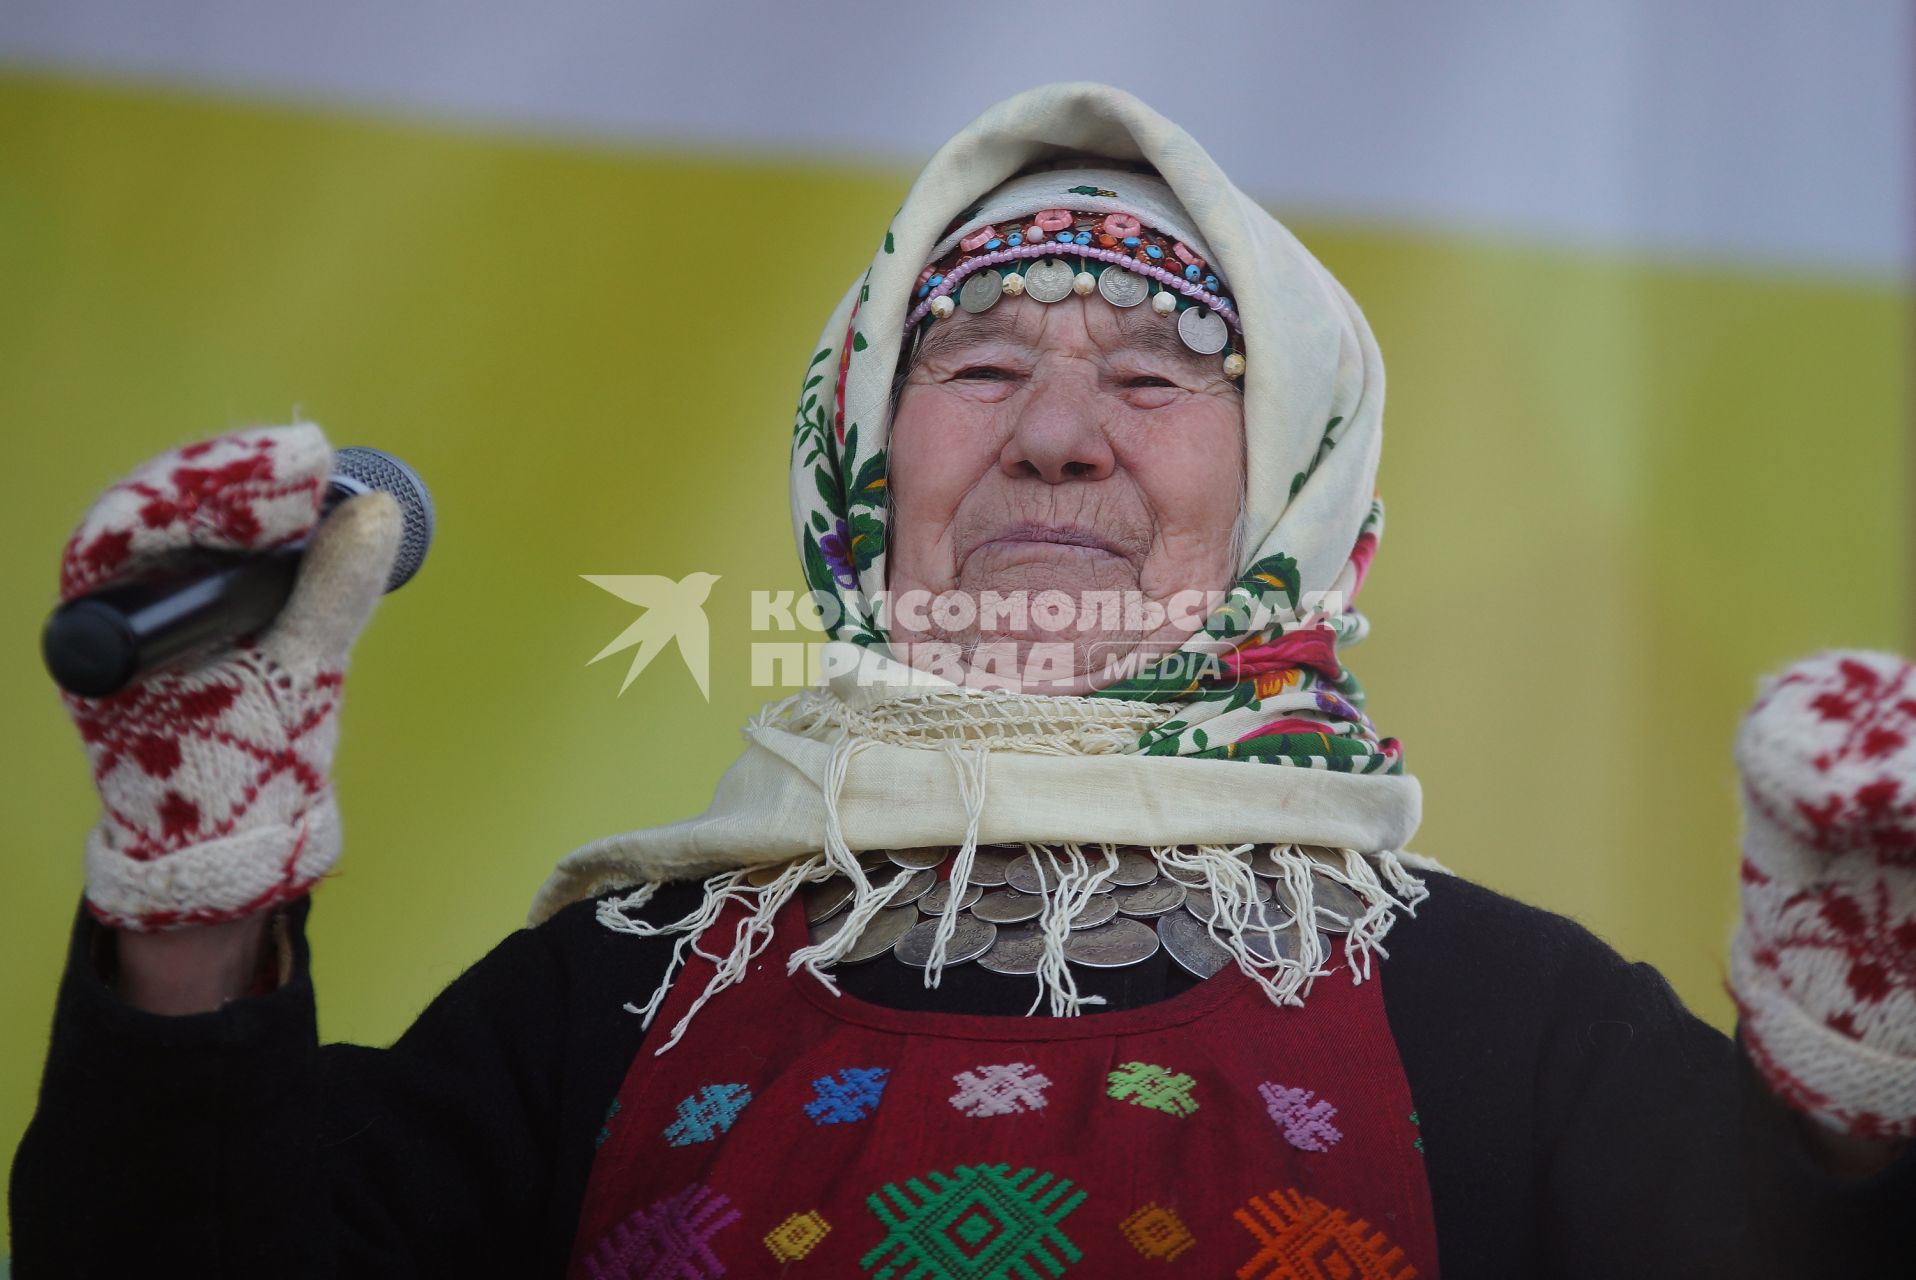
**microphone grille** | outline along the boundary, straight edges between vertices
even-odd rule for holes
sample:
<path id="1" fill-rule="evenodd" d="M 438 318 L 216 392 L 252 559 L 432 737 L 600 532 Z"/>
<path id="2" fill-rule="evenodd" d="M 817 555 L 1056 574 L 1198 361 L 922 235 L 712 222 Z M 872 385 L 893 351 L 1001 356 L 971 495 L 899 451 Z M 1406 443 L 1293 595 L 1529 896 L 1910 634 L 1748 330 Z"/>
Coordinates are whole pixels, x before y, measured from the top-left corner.
<path id="1" fill-rule="evenodd" d="M 409 581 L 423 563 L 434 532 L 436 516 L 429 491 L 414 469 L 395 456 L 373 447 L 348 446 L 334 451 L 332 488 L 349 495 L 377 490 L 391 495 L 399 505 L 404 520 L 401 541 L 386 590 L 392 591 Z"/>

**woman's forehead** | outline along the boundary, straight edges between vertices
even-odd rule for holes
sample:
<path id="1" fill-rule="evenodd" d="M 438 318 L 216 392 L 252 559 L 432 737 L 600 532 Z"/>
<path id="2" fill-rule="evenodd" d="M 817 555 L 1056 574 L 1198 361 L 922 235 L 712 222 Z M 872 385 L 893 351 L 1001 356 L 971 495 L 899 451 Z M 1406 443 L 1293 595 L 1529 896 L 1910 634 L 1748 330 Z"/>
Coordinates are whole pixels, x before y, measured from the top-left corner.
<path id="1" fill-rule="evenodd" d="M 1004 299 L 990 310 L 979 313 L 960 312 L 934 323 L 919 347 L 919 359 L 949 359 L 959 353 L 987 345 L 1022 345 L 1032 349 L 1059 346 L 1083 333 L 1108 354 L 1124 350 L 1145 352 L 1208 369 L 1217 363 L 1214 356 L 1201 355 L 1186 346 L 1165 319 L 1145 308 L 1116 308 L 1098 298 L 1076 297 L 1045 305 L 1026 298 Z"/>

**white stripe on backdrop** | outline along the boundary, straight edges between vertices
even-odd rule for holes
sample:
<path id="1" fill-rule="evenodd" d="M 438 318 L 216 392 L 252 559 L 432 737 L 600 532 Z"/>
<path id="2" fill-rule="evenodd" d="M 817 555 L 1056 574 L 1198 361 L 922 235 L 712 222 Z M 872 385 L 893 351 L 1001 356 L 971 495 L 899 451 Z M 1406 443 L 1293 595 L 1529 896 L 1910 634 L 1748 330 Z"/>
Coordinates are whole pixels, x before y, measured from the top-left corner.
<path id="1" fill-rule="evenodd" d="M 887 0 L 662 3 L 652 0 L 8 0 L 0 6 L 0 65 L 87 72 L 471 121 L 544 133 L 727 148 L 795 148 L 912 167 L 988 102 L 1041 81 L 1089 77 L 1129 88 L 1190 129 L 1240 182 L 1286 210 L 1527 237 L 1551 242 L 1882 275 L 1911 265 L 1912 67 L 1916 22 L 1905 0 L 1565 0 L 1142 3 L 1120 0 L 1066 7 L 994 0 L 938 5 Z"/>

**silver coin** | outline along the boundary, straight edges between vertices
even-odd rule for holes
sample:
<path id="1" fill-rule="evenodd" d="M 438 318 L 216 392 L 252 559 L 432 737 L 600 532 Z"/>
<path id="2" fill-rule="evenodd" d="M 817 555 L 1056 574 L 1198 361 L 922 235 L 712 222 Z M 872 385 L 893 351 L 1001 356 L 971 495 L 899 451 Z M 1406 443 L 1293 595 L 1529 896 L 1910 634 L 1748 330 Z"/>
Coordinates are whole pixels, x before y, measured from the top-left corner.
<path id="1" fill-rule="evenodd" d="M 1241 857 L 1256 876 L 1269 879 L 1281 879 L 1285 873 L 1283 867 L 1276 858 L 1276 846 L 1262 846 Z"/>
<path id="2" fill-rule="evenodd" d="M 997 302 L 1002 295 L 1002 282 L 999 272 L 990 268 L 981 268 L 968 276 L 958 290 L 958 305 L 968 313 L 979 313 L 987 310 Z"/>
<path id="3" fill-rule="evenodd" d="M 1112 920 L 1118 913 L 1118 905 L 1111 894 L 1099 893 L 1091 896 L 1084 907 L 1071 919 L 1070 926 L 1071 930 L 1082 930 L 1098 927 Z"/>
<path id="4" fill-rule="evenodd" d="M 1039 302 L 1052 303 L 1072 295 L 1075 272 L 1069 264 L 1060 258 L 1047 258 L 1029 265 L 1024 271 L 1025 293 Z"/>
<path id="5" fill-rule="evenodd" d="M 1211 937 L 1206 926 L 1187 913 L 1176 911 L 1157 917 L 1156 931 L 1166 951 L 1178 965 L 1197 978 L 1208 979 L 1231 963 L 1231 953 Z"/>
<path id="6" fill-rule="evenodd" d="M 1119 968 L 1139 963 L 1156 953 L 1160 945 L 1158 935 L 1152 927 L 1136 920 L 1119 918 L 1098 927 L 1072 932 L 1065 943 L 1066 958 L 1073 963 L 1095 968 Z"/>
<path id="7" fill-rule="evenodd" d="M 1109 263 L 1100 273 L 1098 279 L 1099 291 L 1105 299 L 1114 305 L 1123 308 L 1131 307 L 1143 302 L 1150 292 L 1148 280 L 1144 276 Z"/>
<path id="8" fill-rule="evenodd" d="M 1320 927 L 1328 929 L 1338 925 L 1337 932 L 1345 931 L 1363 915 L 1366 909 L 1360 896 L 1348 886 L 1321 875 L 1315 875 L 1312 884 L 1315 905 L 1318 913 Z"/>
<path id="9" fill-rule="evenodd" d="M 1200 354 L 1209 355 L 1222 351 L 1229 341 L 1230 332 L 1226 323 L 1216 312 L 1202 306 L 1191 306 L 1180 313 L 1178 323 L 1179 336 L 1188 348 Z"/>
<path id="10" fill-rule="evenodd" d="M 1036 926 L 1027 924 L 1011 924 L 998 927 L 996 937 L 991 948 L 977 959 L 980 966 L 992 972 L 1011 975 L 1028 975 L 1037 971 L 1043 952 L 1043 936 Z"/>
<path id="11" fill-rule="evenodd" d="M 1011 861 L 1024 853 L 1021 846 L 979 846 L 974 855 L 974 859 L 967 883 L 988 888 L 1003 886 L 1006 882 L 1006 869 Z"/>
<path id="12" fill-rule="evenodd" d="M 838 963 L 849 964 L 865 963 L 890 951 L 897 940 L 921 919 L 915 909 L 907 907 L 882 910 L 873 917 L 857 940 Z M 840 915 L 813 927 L 810 935 L 813 942 L 823 942 L 835 936 L 850 919 L 850 915 Z"/>
<path id="13" fill-rule="evenodd" d="M 1207 923 L 1216 918 L 1218 912 L 1212 891 L 1208 888 L 1190 887 L 1187 891 L 1183 907 L 1198 919 Z M 1270 882 L 1256 879 L 1253 883 L 1253 898 L 1260 903 L 1267 903 L 1273 898 Z M 1282 910 L 1281 914 L 1288 920 L 1294 914 L 1288 910 Z"/>
<path id="14" fill-rule="evenodd" d="M 1203 871 L 1166 863 L 1160 864 L 1162 875 L 1190 887 L 1203 887 L 1208 883 Z"/>
<path id="15" fill-rule="evenodd" d="M 1012 860 L 1006 868 L 1006 883 L 1012 888 L 1025 893 L 1043 893 L 1055 888 L 1059 882 L 1059 870 L 1048 853 L 1025 853 Z"/>
<path id="16" fill-rule="evenodd" d="M 885 897 L 885 906 L 890 907 L 901 907 L 914 903 L 933 887 L 938 881 L 937 873 L 929 868 L 909 872 L 900 885 Z M 872 877 L 876 885 L 881 889 L 895 877 L 889 876 Z"/>
<path id="17" fill-rule="evenodd" d="M 1112 892 L 1119 911 L 1125 915 L 1136 918 L 1153 918 L 1176 910 L 1183 905 L 1189 891 L 1187 886 L 1165 877 L 1154 883 L 1117 889 Z"/>
<path id="18" fill-rule="evenodd" d="M 897 864 L 891 862 L 886 850 L 867 850 L 859 852 L 855 855 L 856 861 L 869 877 L 872 872 L 886 870 L 896 867 Z"/>
<path id="19" fill-rule="evenodd" d="M 808 923 L 816 925 L 837 915 L 847 907 L 853 896 L 853 886 L 849 879 L 835 875 L 825 881 L 806 885 L 801 892 L 804 909 Z"/>
<path id="20" fill-rule="evenodd" d="M 968 915 L 961 915 L 947 944 L 945 961 L 946 965 L 957 965 L 976 959 L 989 950 L 996 938 L 996 926 Z M 902 962 L 922 969 L 929 964 L 934 939 L 941 922 L 935 919 L 926 919 L 913 926 L 893 946 L 894 953 Z"/>
<path id="21" fill-rule="evenodd" d="M 1044 899 L 1041 895 L 1029 895 L 1006 889 L 984 894 L 971 908 L 972 914 L 993 924 L 1011 924 L 1035 919 L 1042 911 Z"/>
<path id="22" fill-rule="evenodd" d="M 926 914 L 936 916 L 943 914 L 951 896 L 951 881 L 945 880 L 935 884 L 917 900 L 917 908 Z M 979 886 L 967 884 L 960 895 L 960 911 L 971 909 L 984 892 Z"/>
<path id="23" fill-rule="evenodd" d="M 912 870 L 928 869 L 939 866 L 953 851 L 948 845 L 885 850 L 886 857 L 895 866 Z"/>
<path id="24" fill-rule="evenodd" d="M 1151 884 L 1160 878 L 1162 872 L 1157 860 L 1147 852 L 1134 849 L 1123 849 L 1118 852 L 1118 868 L 1110 877 L 1109 883 L 1115 886 L 1139 886 Z"/>

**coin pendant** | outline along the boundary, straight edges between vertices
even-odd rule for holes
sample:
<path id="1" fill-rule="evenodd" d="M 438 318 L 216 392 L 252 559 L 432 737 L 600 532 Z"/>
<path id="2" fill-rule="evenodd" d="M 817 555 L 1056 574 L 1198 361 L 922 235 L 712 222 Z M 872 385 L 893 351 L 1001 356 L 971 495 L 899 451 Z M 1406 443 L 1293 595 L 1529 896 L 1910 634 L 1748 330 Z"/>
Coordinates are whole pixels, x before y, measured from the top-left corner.
<path id="1" fill-rule="evenodd" d="M 1225 321 L 1214 311 L 1201 305 L 1189 307 L 1180 313 L 1178 323 L 1179 334 L 1186 347 L 1200 354 L 1209 355 L 1221 351 L 1229 342 L 1229 329 Z"/>
<path id="2" fill-rule="evenodd" d="M 1043 896 L 1023 894 L 1013 890 L 998 890 L 982 896 L 971 908 L 972 914 L 993 924 L 1012 924 L 1035 919 L 1042 911 L 1044 900 Z"/>
<path id="3" fill-rule="evenodd" d="M 1119 850 L 1117 870 L 1110 876 L 1109 883 L 1115 886 L 1138 886 L 1147 885 L 1161 878 L 1161 869 L 1156 860 L 1147 852 L 1134 849 Z"/>
<path id="4" fill-rule="evenodd" d="M 1207 927 L 1186 912 L 1174 911 L 1157 918 L 1156 929 L 1160 940 L 1169 956 L 1183 969 L 1199 979 L 1208 979 L 1231 963 L 1231 953 L 1211 937 Z"/>
<path id="5" fill-rule="evenodd" d="M 1071 920 L 1070 925 L 1071 930 L 1083 930 L 1100 926 L 1112 920 L 1118 913 L 1118 906 L 1112 895 L 1107 893 L 1099 893 L 1091 896 L 1087 903 Z"/>
<path id="6" fill-rule="evenodd" d="M 825 881 L 806 885 L 801 892 L 804 909 L 808 923 L 816 925 L 837 915 L 847 907 L 853 896 L 853 886 L 848 879 L 835 875 Z"/>
<path id="7" fill-rule="evenodd" d="M 1099 292 L 1107 301 L 1121 308 L 1128 308 L 1142 303 L 1149 294 L 1149 283 L 1144 276 L 1109 263 L 1100 273 L 1098 279 Z"/>
<path id="8" fill-rule="evenodd" d="M 1154 918 L 1175 910 L 1183 904 L 1189 891 L 1186 886 L 1165 877 L 1153 883 L 1114 890 L 1112 895 L 1121 914 L 1136 918 Z"/>
<path id="9" fill-rule="evenodd" d="M 1032 264 L 1024 271 L 1025 293 L 1036 300 L 1045 303 L 1053 303 L 1072 295 L 1075 273 L 1067 262 L 1059 258 L 1047 258 Z"/>
<path id="10" fill-rule="evenodd" d="M 1120 968 L 1139 963 L 1156 953 L 1160 945 L 1158 935 L 1152 927 L 1136 920 L 1119 918 L 1103 925 L 1071 933 L 1065 943 L 1066 958 L 1071 962 L 1095 968 Z"/>
<path id="11" fill-rule="evenodd" d="M 995 940 L 997 931 L 993 924 L 962 914 L 947 945 L 945 961 L 946 965 L 957 965 L 976 959 L 989 950 Z M 934 939 L 941 921 L 926 918 L 912 927 L 898 939 L 893 948 L 894 954 L 903 962 L 914 967 L 923 968 L 929 966 Z"/>
<path id="12" fill-rule="evenodd" d="M 907 907 L 882 910 L 873 917 L 857 940 L 838 963 L 847 965 L 865 963 L 892 950 L 893 946 L 920 918 L 915 909 Z M 850 918 L 848 914 L 834 917 L 811 928 L 811 940 L 815 943 L 824 942 L 836 935 Z"/>
<path id="13" fill-rule="evenodd" d="M 890 907 L 901 907 L 914 903 L 933 887 L 938 881 L 937 873 L 929 868 L 910 872 L 903 877 L 903 881 L 885 897 L 885 906 Z M 882 892 L 884 886 L 896 877 L 873 877 Z"/>
<path id="14" fill-rule="evenodd" d="M 1006 869 L 1012 860 L 1023 854 L 1022 846 L 980 846 L 975 852 L 968 883 L 988 888 L 1003 886 L 1006 882 Z"/>
<path id="15" fill-rule="evenodd" d="M 1246 950 L 1254 956 L 1267 962 L 1279 960 L 1300 962 L 1300 936 L 1295 920 L 1283 927 L 1246 929 L 1242 935 Z M 1326 964 L 1333 958 L 1331 937 L 1320 930 L 1317 935 L 1320 955 Z"/>
<path id="16" fill-rule="evenodd" d="M 947 845 L 885 850 L 886 858 L 895 866 L 911 870 L 937 868 L 953 851 Z"/>
<path id="17" fill-rule="evenodd" d="M 951 881 L 945 880 L 935 884 L 917 900 L 918 909 L 926 914 L 936 916 L 943 914 L 951 897 Z M 978 885 L 966 885 L 960 897 L 960 911 L 972 908 L 982 895 L 983 891 Z"/>
<path id="18" fill-rule="evenodd" d="M 978 963 L 984 968 L 995 973 L 1011 975 L 1027 975 L 1037 972 L 1043 953 L 1043 936 L 1035 925 L 1023 924 L 1009 924 L 998 927 L 996 937 L 990 949 L 979 958 Z"/>
<path id="19" fill-rule="evenodd" d="M 1006 868 L 1006 883 L 1012 888 L 1025 893 L 1044 893 L 1056 888 L 1059 882 L 1059 872 L 1050 855 L 1045 853 L 1025 853 L 1012 860 Z"/>
<path id="20" fill-rule="evenodd" d="M 976 314 L 987 310 L 997 302 L 1003 293 L 1001 276 L 998 271 L 988 268 L 981 268 L 966 278 L 958 292 L 958 304 L 965 312 Z"/>
<path id="21" fill-rule="evenodd" d="M 746 877 L 747 884 L 756 888 L 762 888 L 770 884 L 787 869 L 790 863 L 777 863 L 753 868 Z"/>
<path id="22" fill-rule="evenodd" d="M 1198 919 L 1208 923 L 1219 915 L 1213 892 L 1208 888 L 1189 888 L 1182 906 Z M 1270 882 L 1256 879 L 1253 883 L 1253 898 L 1260 903 L 1270 902 L 1272 896 Z M 1293 914 L 1285 909 L 1282 913 L 1287 920 Z"/>

